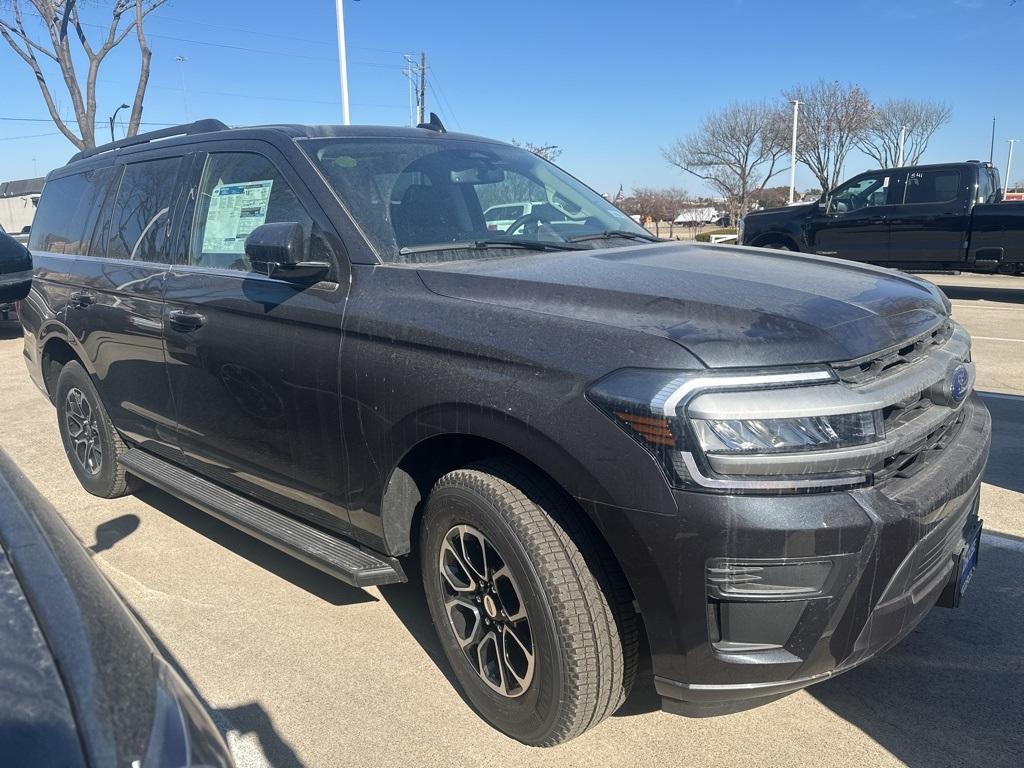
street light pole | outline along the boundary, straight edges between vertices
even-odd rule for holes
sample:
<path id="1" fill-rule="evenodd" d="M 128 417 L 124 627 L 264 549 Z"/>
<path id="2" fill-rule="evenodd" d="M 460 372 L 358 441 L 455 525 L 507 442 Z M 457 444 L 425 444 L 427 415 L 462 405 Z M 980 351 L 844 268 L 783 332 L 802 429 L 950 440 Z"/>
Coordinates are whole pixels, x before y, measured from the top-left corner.
<path id="1" fill-rule="evenodd" d="M 801 101 L 795 99 L 790 101 L 794 106 L 792 130 L 791 157 L 790 179 L 789 192 L 789 203 L 793 204 L 795 200 L 796 169 L 797 161 L 796 154 L 797 148 L 798 126 L 799 109 Z"/>
<path id="2" fill-rule="evenodd" d="M 1004 189 L 1003 199 L 1006 200 L 1006 192 L 1009 188 L 1011 184 L 1010 178 L 1011 178 L 1012 161 L 1014 144 L 1019 140 L 1017 139 L 1008 139 L 1009 146 L 1009 150 L 1006 171 L 1006 178 L 1003 189 Z"/>
<path id="3" fill-rule="evenodd" d="M 109 120 L 111 142 L 115 142 L 114 127 L 115 122 L 118 112 L 122 109 L 130 108 L 128 104 L 122 103 L 124 104 L 120 105 L 110 117 Z"/>
<path id="4" fill-rule="evenodd" d="M 347 58 L 344 27 L 344 19 L 343 0 L 336 0 L 337 33 L 340 77 L 342 120 L 342 125 L 350 125 L 349 95 L 347 65 Z"/>
<path id="5" fill-rule="evenodd" d="M 187 57 L 179 55 L 174 58 L 179 63 L 179 70 L 182 94 L 184 114 L 186 123 L 189 119 L 187 97 L 184 68 L 184 63 L 188 61 Z"/>
<path id="6" fill-rule="evenodd" d="M 904 156 L 907 126 L 901 126 L 900 131 L 898 158 L 897 167 L 903 167 L 904 163 Z"/>

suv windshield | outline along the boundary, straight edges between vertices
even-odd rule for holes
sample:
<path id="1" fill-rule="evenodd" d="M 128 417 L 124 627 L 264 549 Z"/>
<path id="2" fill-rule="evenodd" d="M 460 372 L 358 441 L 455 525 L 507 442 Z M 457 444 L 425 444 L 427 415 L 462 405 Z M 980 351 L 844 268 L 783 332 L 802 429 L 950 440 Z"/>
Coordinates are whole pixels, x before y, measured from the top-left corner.
<path id="1" fill-rule="evenodd" d="M 337 138 L 304 140 L 299 143 L 322 172 L 385 262 L 422 262 L 478 258 L 485 249 L 499 249 L 503 254 L 522 253 L 533 248 L 554 250 L 558 243 L 580 242 L 576 247 L 609 247 L 615 238 L 656 239 L 611 203 L 547 161 L 526 150 L 489 142 L 454 139 L 385 139 Z"/>

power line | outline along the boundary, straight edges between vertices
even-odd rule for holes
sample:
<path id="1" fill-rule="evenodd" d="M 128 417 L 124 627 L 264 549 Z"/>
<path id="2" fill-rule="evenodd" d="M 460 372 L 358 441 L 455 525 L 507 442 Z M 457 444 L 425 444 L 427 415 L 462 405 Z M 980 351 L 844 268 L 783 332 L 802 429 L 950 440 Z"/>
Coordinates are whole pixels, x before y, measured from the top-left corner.
<path id="1" fill-rule="evenodd" d="M 160 20 L 193 25 L 222 30 L 286 40 L 335 47 L 336 42 L 264 32 L 255 30 L 215 24 L 194 20 L 190 20 L 171 17 L 161 14 Z M 365 46 L 348 45 L 352 49 L 383 53 L 402 55 L 403 51 L 392 50 Z"/>
<path id="2" fill-rule="evenodd" d="M 7 137 L 0 137 L 0 141 L 9 141 L 27 139 L 60 135 L 59 132 L 51 132 L 47 133 Z"/>
<path id="3" fill-rule="evenodd" d="M 444 104 L 449 113 L 452 117 L 454 124 L 461 130 L 462 128 L 461 123 L 457 117 L 454 110 L 449 102 L 436 74 L 436 70 L 431 66 L 432 76 L 432 81 L 437 82 L 437 89 L 440 94 L 440 98 L 439 101 Z M 434 93 L 433 86 L 431 82 L 431 92 Z M 437 94 L 435 94 L 435 98 L 437 98 Z"/>

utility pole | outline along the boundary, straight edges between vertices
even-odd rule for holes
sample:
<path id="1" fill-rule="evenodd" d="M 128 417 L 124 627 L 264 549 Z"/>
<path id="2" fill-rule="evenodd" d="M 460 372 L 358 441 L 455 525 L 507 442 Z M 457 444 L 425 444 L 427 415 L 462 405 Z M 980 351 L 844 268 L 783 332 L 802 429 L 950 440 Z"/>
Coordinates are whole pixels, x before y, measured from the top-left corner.
<path id="1" fill-rule="evenodd" d="M 794 99 L 790 101 L 794 105 L 792 131 L 791 159 L 789 194 L 789 204 L 795 203 L 795 193 L 796 173 L 797 159 L 796 155 L 797 149 L 798 125 L 799 107 L 802 102 Z"/>
<path id="2" fill-rule="evenodd" d="M 417 124 L 421 124 L 426 122 L 425 111 L 426 69 L 426 53 L 421 51 L 420 56 L 418 89 L 417 96 Z"/>
<path id="3" fill-rule="evenodd" d="M 347 58 L 344 27 L 344 19 L 343 0 L 336 0 L 337 38 L 338 44 L 339 66 L 341 96 L 342 118 L 342 125 L 350 125 L 349 94 L 347 67 Z"/>
<path id="4" fill-rule="evenodd" d="M 1005 201 L 1007 191 L 1010 187 L 1011 183 L 1010 179 L 1011 175 L 1013 151 L 1014 144 L 1019 140 L 1017 139 L 1008 139 L 1009 146 L 1009 150 L 1006 171 L 1006 178 L 1003 189 L 1004 191 L 1003 198 Z"/>
<path id="5" fill-rule="evenodd" d="M 404 54 L 405 67 L 403 71 L 408 80 L 409 115 L 410 125 L 416 127 L 416 110 L 415 106 L 416 96 L 416 88 L 414 81 L 416 74 L 413 54 Z"/>
<path id="6" fill-rule="evenodd" d="M 906 138 L 907 126 L 901 126 L 900 131 L 899 147 L 898 156 L 897 167 L 903 167 L 904 163 L 904 155 Z"/>

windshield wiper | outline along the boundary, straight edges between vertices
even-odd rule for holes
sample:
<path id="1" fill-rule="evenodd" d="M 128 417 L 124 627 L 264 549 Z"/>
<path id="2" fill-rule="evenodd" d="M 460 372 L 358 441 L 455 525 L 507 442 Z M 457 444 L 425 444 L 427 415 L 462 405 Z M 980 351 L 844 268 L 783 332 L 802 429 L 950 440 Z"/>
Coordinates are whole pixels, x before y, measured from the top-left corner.
<path id="1" fill-rule="evenodd" d="M 399 255 L 406 255 L 448 250 L 486 250 L 490 248 L 517 248 L 541 251 L 556 251 L 583 250 L 582 247 L 574 245 L 569 242 L 561 242 L 530 240 L 477 239 L 473 240 L 410 246 L 402 247 L 399 251 Z"/>
<path id="2" fill-rule="evenodd" d="M 618 238 L 635 239 L 651 242 L 662 242 L 661 238 L 648 234 L 643 234 L 628 230 L 609 230 L 600 233 L 586 234 L 568 238 L 567 242 L 574 243 L 582 242 L 590 240 Z"/>

